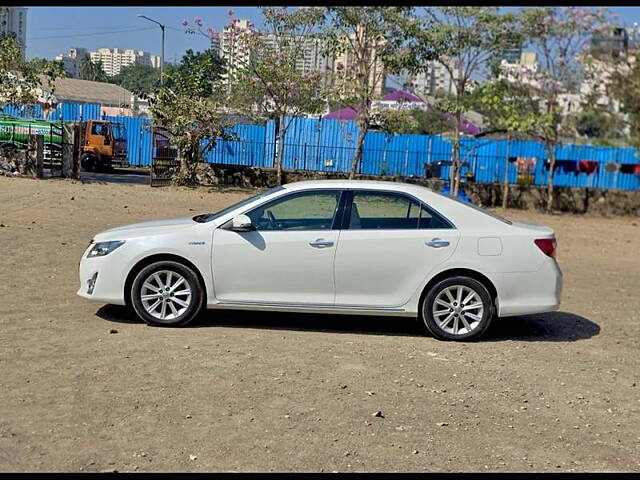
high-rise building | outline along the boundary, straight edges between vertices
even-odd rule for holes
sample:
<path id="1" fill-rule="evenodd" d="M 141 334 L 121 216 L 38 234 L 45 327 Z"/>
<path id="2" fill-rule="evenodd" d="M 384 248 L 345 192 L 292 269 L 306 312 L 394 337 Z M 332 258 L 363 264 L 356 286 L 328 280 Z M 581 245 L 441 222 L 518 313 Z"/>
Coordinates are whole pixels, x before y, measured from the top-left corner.
<path id="1" fill-rule="evenodd" d="M 448 69 L 440 62 L 433 61 L 428 63 L 424 70 L 414 75 L 410 76 L 407 82 L 408 88 L 420 96 L 434 96 L 442 93 L 451 94 L 455 94 L 457 90 L 456 83 L 457 77 L 455 68 L 451 67 L 451 69 L 454 73 L 453 77 Z"/>
<path id="2" fill-rule="evenodd" d="M 100 61 L 107 76 L 113 76 L 119 74 L 122 68 L 131 65 L 149 65 L 159 69 L 161 59 L 158 55 L 153 55 L 148 52 L 130 49 L 125 50 L 116 48 L 103 48 L 89 53 L 92 62 L 96 62 Z"/>
<path id="3" fill-rule="evenodd" d="M 278 38 L 273 34 L 261 33 L 254 29 L 251 21 L 244 19 L 234 19 L 230 24 L 223 28 L 222 32 L 214 34 L 211 39 L 211 49 L 215 50 L 225 62 L 227 71 L 222 77 L 226 81 L 229 76 L 248 66 L 251 59 L 255 58 L 248 41 L 252 36 L 261 35 L 267 48 L 274 50 L 278 50 Z M 324 45 L 323 40 L 312 36 L 304 37 L 300 36 L 291 38 L 300 48 L 301 53 L 296 60 L 296 69 L 301 72 L 319 71 L 323 72 L 331 70 L 333 63 L 329 57 L 324 54 Z"/>
<path id="4" fill-rule="evenodd" d="M 245 19 L 233 19 L 230 24 L 223 28 L 222 32 L 212 38 L 212 48 L 218 47 L 219 55 L 224 61 L 226 67 L 222 77 L 223 82 L 227 82 L 230 77 L 234 77 L 238 71 L 247 68 L 253 56 L 249 41 L 251 37 L 257 33 L 253 27 L 253 23 Z"/>
<path id="5" fill-rule="evenodd" d="M 604 59 L 616 58 L 626 53 L 629 46 L 629 36 L 627 31 L 625 28 L 617 27 L 619 28 L 614 28 L 612 34 L 595 34 L 591 37 L 590 46 L 590 54 L 597 58 L 606 58 Z"/>
<path id="6" fill-rule="evenodd" d="M 352 80 L 357 74 L 357 69 L 356 54 L 351 49 L 347 48 L 343 52 L 337 53 L 333 61 L 333 71 L 335 87 L 345 95 L 349 95 L 348 80 Z M 368 63 L 368 84 L 371 89 L 374 97 L 381 97 L 383 92 L 386 76 L 385 68 L 379 53 L 384 44 L 383 39 L 368 46 L 367 56 L 371 59 Z M 355 41 L 357 37 L 364 33 L 358 28 L 356 33 L 350 35 L 351 39 Z M 346 37 L 342 41 L 349 41 Z"/>
<path id="7" fill-rule="evenodd" d="M 508 63 L 514 64 L 519 62 L 521 57 L 522 51 L 522 46 L 514 46 L 512 47 L 503 49 L 499 57 L 499 61 L 504 60 Z"/>
<path id="8" fill-rule="evenodd" d="M 81 47 L 74 47 L 69 49 L 69 53 L 59 55 L 55 57 L 56 61 L 62 62 L 63 68 L 70 78 L 80 78 L 80 66 L 83 59 L 89 56 L 89 50 Z"/>
<path id="9" fill-rule="evenodd" d="M 325 54 L 325 42 L 323 39 L 311 36 L 297 36 L 283 39 L 296 47 L 300 52 L 296 59 L 296 70 L 303 73 L 307 72 L 316 71 L 322 72 L 331 71 L 333 67 L 333 62 L 329 56 Z M 278 50 L 278 38 L 273 34 L 264 34 L 263 38 L 267 47 L 272 50 Z"/>
<path id="10" fill-rule="evenodd" d="M 25 56 L 26 46 L 27 11 L 27 7 L 0 7 L 0 36 L 6 35 L 10 35 L 14 36 L 21 48 L 23 56 Z"/>

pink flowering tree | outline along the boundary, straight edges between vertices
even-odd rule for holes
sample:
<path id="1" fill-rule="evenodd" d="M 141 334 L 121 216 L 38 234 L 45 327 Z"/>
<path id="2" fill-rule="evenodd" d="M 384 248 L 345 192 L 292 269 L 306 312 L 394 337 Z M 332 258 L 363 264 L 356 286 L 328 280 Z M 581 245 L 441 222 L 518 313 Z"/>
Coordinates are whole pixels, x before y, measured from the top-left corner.
<path id="1" fill-rule="evenodd" d="M 606 8 L 592 9 L 577 7 L 537 7 L 523 9 L 521 13 L 522 28 L 526 36 L 527 49 L 537 53 L 537 64 L 532 66 L 503 64 L 501 68 L 503 77 L 513 85 L 525 87 L 519 91 L 524 93 L 522 101 L 527 103 L 536 119 L 535 128 L 539 136 L 545 143 L 549 169 L 546 205 L 547 210 L 551 210 L 554 202 L 554 170 L 556 162 L 556 150 L 564 135 L 571 134 L 563 106 L 567 98 L 576 97 L 580 94 L 580 85 L 584 81 L 585 65 L 589 56 L 589 43 L 593 34 L 609 34 L 612 27 L 610 20 L 611 16 Z"/>
<path id="2" fill-rule="evenodd" d="M 246 67 L 229 76 L 229 105 L 253 117 L 270 118 L 277 120 L 277 147 L 274 162 L 277 173 L 278 183 L 282 182 L 282 162 L 287 130 L 294 118 L 322 112 L 326 101 L 323 74 L 304 65 L 305 49 L 309 47 L 309 42 L 321 41 L 314 36 L 314 29 L 322 17 L 322 13 L 316 8 L 295 9 L 266 7 L 262 9 L 265 29 L 245 39 L 247 46 L 251 52 L 251 57 Z"/>
<path id="3" fill-rule="evenodd" d="M 437 64 L 445 71 L 449 85 L 449 91 L 445 98 L 439 100 L 438 108 L 448 113 L 453 120 L 452 145 L 450 176 L 450 191 L 452 196 L 457 197 L 461 178 L 461 166 L 460 139 L 464 113 L 469 110 L 472 96 L 472 85 L 474 81 L 486 79 L 489 75 L 491 63 L 505 49 L 521 42 L 521 34 L 515 14 L 502 14 L 497 7 L 454 6 L 452 7 L 427 7 L 419 12 L 421 27 L 410 41 L 411 50 L 415 58 L 411 70 L 414 73 L 427 71 Z"/>
<path id="4" fill-rule="evenodd" d="M 187 19 L 183 19 L 180 23 L 182 27 L 184 27 L 186 33 L 190 35 L 198 35 L 202 36 L 211 41 L 218 38 L 219 34 L 213 27 L 204 27 L 204 23 L 202 17 L 196 16 L 190 23 Z M 233 10 L 229 10 L 228 12 L 231 17 L 233 14 Z"/>
<path id="5" fill-rule="evenodd" d="M 342 107 L 352 107 L 357 110 L 356 122 L 358 126 L 358 133 L 349 178 L 354 178 L 361 165 L 366 134 L 373 121 L 372 101 L 382 96 L 386 74 L 399 72 L 408 58 L 408 51 L 404 46 L 414 24 L 412 7 L 373 6 L 369 7 L 348 7 L 336 6 L 326 8 L 322 32 L 328 54 L 335 59 L 332 75 L 335 94 L 333 100 L 334 105 Z"/>

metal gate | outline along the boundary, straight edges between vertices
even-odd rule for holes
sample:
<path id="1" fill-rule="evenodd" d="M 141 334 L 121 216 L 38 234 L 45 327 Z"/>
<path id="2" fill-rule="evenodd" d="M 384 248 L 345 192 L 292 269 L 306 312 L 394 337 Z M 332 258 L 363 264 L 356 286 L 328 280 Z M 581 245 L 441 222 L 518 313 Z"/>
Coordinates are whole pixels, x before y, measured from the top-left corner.
<path id="1" fill-rule="evenodd" d="M 42 169 L 45 177 L 63 177 L 63 153 L 65 146 L 70 144 L 70 140 L 66 134 L 62 124 L 55 124 L 51 124 L 49 134 L 44 136 L 44 145 Z M 60 143 L 54 143 L 52 138 L 60 138 Z"/>
<path id="2" fill-rule="evenodd" d="M 178 149 L 170 145 L 170 140 L 171 134 L 165 129 L 161 127 L 152 127 L 152 159 L 150 177 L 150 185 L 153 187 L 170 185 L 173 174 L 178 171 L 180 163 L 178 159 Z"/>

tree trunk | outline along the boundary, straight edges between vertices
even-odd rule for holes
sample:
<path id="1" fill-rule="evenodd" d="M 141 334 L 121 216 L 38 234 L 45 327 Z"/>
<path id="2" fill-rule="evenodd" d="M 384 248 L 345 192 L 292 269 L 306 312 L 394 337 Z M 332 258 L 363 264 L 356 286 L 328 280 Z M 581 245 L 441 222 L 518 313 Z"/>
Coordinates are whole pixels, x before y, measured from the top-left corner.
<path id="1" fill-rule="evenodd" d="M 547 148 L 549 163 L 549 172 L 547 192 L 547 200 L 546 209 L 549 213 L 553 208 L 554 194 L 554 171 L 556 159 L 556 142 L 552 141 L 547 141 Z"/>
<path id="2" fill-rule="evenodd" d="M 197 177 L 196 172 L 198 161 L 198 153 L 199 145 L 195 146 L 192 145 L 180 150 L 180 167 L 177 182 L 178 185 L 183 185 L 192 186 L 197 184 Z"/>
<path id="3" fill-rule="evenodd" d="M 503 189 L 502 208 L 506 209 L 508 204 L 509 186 L 509 155 L 510 139 L 510 135 L 507 135 L 506 154 L 505 159 L 505 163 L 503 185 Z"/>
<path id="4" fill-rule="evenodd" d="M 278 129 L 278 151 L 276 157 L 276 168 L 277 184 L 282 185 L 283 176 L 282 171 L 282 165 L 284 145 L 285 135 L 285 120 L 284 115 L 280 115 L 278 121 L 279 122 Z"/>
<path id="5" fill-rule="evenodd" d="M 452 162 L 450 170 L 450 196 L 457 197 L 459 188 L 461 167 L 460 163 L 460 121 L 461 115 L 457 112 L 455 118 L 454 136 L 452 144 L 452 156 L 451 160 Z"/>
<path id="6" fill-rule="evenodd" d="M 360 127 L 358 134 L 356 148 L 352 162 L 351 170 L 348 179 L 354 179 L 362 160 L 363 149 L 364 145 L 365 136 L 369 126 L 369 121 L 365 120 L 359 127 Z"/>

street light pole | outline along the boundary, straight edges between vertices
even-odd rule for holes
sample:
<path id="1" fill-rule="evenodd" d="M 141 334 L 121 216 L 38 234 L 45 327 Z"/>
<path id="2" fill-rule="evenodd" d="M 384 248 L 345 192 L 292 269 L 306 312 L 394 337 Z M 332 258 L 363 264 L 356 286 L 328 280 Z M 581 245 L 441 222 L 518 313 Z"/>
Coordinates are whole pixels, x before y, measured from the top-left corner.
<path id="1" fill-rule="evenodd" d="M 142 14 L 138 14 L 137 17 L 142 18 L 157 24 L 161 30 L 161 50 L 160 73 L 160 81 L 161 87 L 163 84 L 163 77 L 164 63 L 165 41 L 165 25 Z"/>

